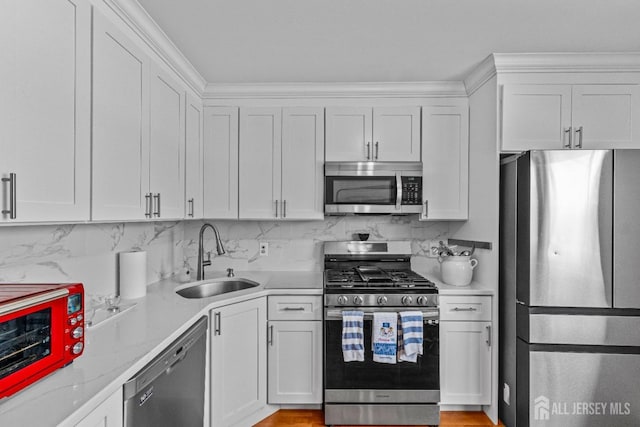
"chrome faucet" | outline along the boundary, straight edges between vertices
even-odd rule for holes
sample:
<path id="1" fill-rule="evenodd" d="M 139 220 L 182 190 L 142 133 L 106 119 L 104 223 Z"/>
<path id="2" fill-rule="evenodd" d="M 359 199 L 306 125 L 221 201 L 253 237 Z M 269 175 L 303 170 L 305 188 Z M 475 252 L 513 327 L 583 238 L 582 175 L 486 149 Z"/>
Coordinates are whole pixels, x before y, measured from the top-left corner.
<path id="1" fill-rule="evenodd" d="M 214 226 L 209 223 L 204 223 L 199 232 L 198 262 L 197 276 L 196 280 L 204 280 L 204 266 L 211 266 L 211 261 L 210 252 L 207 252 L 207 259 L 202 259 L 204 258 L 203 254 L 204 250 L 203 245 L 203 236 L 204 232 L 207 227 L 211 228 L 214 232 L 216 244 L 216 250 L 218 255 L 222 255 L 226 253 L 223 245 L 218 231 Z"/>

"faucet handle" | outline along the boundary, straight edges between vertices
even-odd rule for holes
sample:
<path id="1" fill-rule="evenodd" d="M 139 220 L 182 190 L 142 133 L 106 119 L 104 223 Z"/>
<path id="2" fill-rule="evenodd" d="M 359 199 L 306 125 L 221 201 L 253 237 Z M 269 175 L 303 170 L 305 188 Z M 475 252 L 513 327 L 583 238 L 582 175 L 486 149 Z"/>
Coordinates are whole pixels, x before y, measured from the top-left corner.
<path id="1" fill-rule="evenodd" d="M 232 268 L 227 268 L 227 277 L 233 277 L 235 276 L 234 271 L 234 269 Z"/>
<path id="2" fill-rule="evenodd" d="M 206 259 L 205 257 L 202 261 L 202 266 L 210 266 L 211 264 L 211 252 L 209 251 L 207 252 L 206 253 Z"/>

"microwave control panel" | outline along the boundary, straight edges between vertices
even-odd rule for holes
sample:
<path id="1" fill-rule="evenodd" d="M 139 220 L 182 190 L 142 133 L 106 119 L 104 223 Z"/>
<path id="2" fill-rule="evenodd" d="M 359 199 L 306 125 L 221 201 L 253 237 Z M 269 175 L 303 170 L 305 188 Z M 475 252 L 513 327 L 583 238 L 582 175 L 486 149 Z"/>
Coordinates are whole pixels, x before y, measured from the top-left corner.
<path id="1" fill-rule="evenodd" d="M 422 205 L 422 176 L 401 176 L 402 188 L 402 205 Z"/>

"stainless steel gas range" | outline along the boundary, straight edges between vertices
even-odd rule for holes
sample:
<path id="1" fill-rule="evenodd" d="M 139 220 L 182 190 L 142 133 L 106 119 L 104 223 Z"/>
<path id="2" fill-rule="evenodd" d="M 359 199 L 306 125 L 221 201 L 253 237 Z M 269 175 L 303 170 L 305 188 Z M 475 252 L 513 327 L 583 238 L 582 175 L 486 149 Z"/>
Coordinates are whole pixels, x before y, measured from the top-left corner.
<path id="1" fill-rule="evenodd" d="M 432 282 L 411 270 L 411 248 L 409 242 L 368 242 L 350 241 L 346 242 L 326 242 L 324 249 L 324 352 L 324 375 L 325 421 L 327 425 L 339 424 L 362 425 L 439 425 L 439 324 L 438 291 Z M 422 355 L 418 356 L 417 362 L 377 363 L 372 360 L 372 317 L 375 312 L 397 312 L 420 311 L 423 319 L 423 334 Z M 342 312 L 351 310 L 364 311 L 363 328 L 365 357 L 363 361 L 344 362 L 342 350 Z"/>

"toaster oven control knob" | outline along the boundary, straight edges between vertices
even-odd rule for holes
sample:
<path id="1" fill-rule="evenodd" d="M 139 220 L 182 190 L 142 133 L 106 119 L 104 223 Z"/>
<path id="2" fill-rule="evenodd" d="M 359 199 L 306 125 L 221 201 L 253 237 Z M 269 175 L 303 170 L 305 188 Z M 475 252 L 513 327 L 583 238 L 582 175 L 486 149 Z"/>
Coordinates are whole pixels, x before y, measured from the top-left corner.
<path id="1" fill-rule="evenodd" d="M 74 354 L 78 354 L 82 352 L 83 348 L 83 343 L 81 342 L 76 342 L 78 343 L 74 344 L 71 350 L 72 353 Z"/>
<path id="2" fill-rule="evenodd" d="M 358 296 L 360 295 L 353 297 L 353 301 L 355 305 L 361 305 L 363 304 L 363 300 L 362 296 Z"/>
<path id="3" fill-rule="evenodd" d="M 342 295 L 340 296 L 339 296 L 337 300 L 340 305 L 344 305 L 348 303 L 348 298 L 346 296 Z"/>
<path id="4" fill-rule="evenodd" d="M 69 319 L 68 323 L 72 326 L 76 325 L 78 320 L 74 317 L 73 317 Z"/>
<path id="5" fill-rule="evenodd" d="M 83 336 L 83 328 L 81 327 L 76 327 L 72 332 L 71 334 L 72 338 L 77 339 Z"/>
<path id="6" fill-rule="evenodd" d="M 424 306 L 428 305 L 428 297 L 424 296 L 419 296 L 417 299 L 418 306 L 419 305 Z"/>
<path id="7" fill-rule="evenodd" d="M 403 296 L 401 300 L 402 304 L 407 306 L 412 304 L 413 300 L 414 299 L 410 296 Z"/>
<path id="8" fill-rule="evenodd" d="M 383 295 L 384 296 L 379 296 L 377 299 L 378 304 L 381 305 L 386 305 L 388 301 L 388 299 L 387 297 Z"/>

